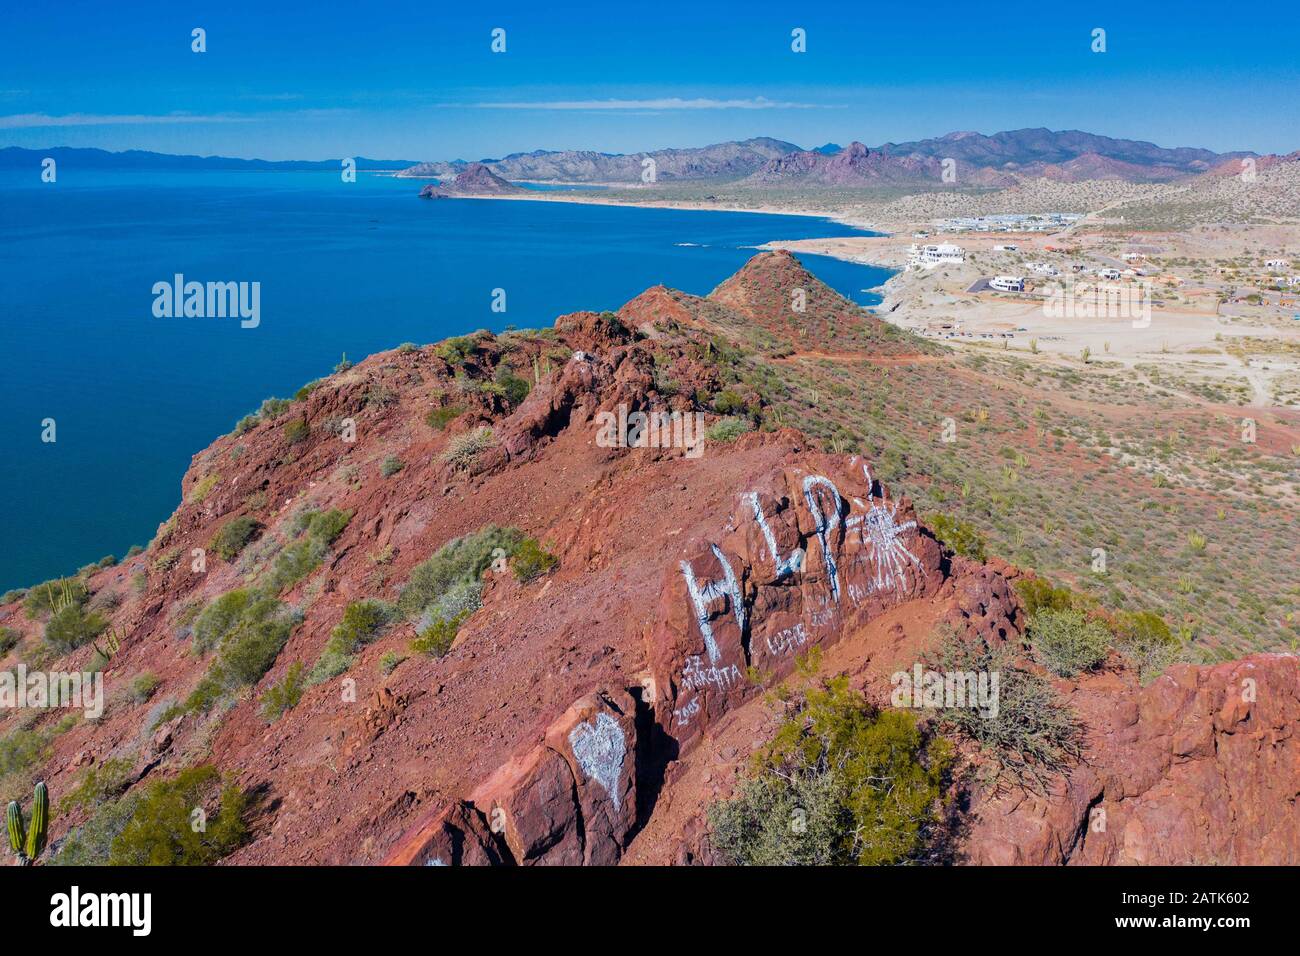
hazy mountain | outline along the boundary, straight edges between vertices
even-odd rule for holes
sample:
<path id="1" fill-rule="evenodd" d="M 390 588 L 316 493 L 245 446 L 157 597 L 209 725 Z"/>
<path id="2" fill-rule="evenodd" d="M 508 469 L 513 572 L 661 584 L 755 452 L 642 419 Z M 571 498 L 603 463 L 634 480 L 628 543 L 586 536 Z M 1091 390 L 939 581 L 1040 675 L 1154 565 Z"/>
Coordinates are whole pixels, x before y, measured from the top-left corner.
<path id="1" fill-rule="evenodd" d="M 61 166 L 100 169 L 171 169 L 178 170 L 217 169 L 282 170 L 323 170 L 336 171 L 341 168 L 341 159 L 313 161 L 301 160 L 274 161 L 213 156 L 177 155 L 137 150 L 114 152 L 93 148 L 52 147 L 44 149 L 29 149 L 18 147 L 0 148 L 0 168 L 18 168 L 29 167 L 39 170 L 41 162 L 46 157 L 53 158 Z M 360 170 L 399 170 L 412 166 L 408 160 L 381 160 L 353 156 Z"/>
<path id="2" fill-rule="evenodd" d="M 643 153 L 621 154 L 574 150 L 557 151 L 539 150 L 511 154 L 499 159 L 482 161 L 496 174 L 508 180 L 608 183 L 638 183 L 643 181 L 644 159 L 654 160 L 655 178 L 660 181 L 735 179 L 749 175 L 773 158 L 800 151 L 794 144 L 766 137 L 760 137 L 737 142 L 727 142 L 699 148 L 657 150 Z M 400 175 L 418 178 L 441 178 L 459 173 L 467 165 L 458 161 L 449 163 L 427 162 L 405 169 Z"/>

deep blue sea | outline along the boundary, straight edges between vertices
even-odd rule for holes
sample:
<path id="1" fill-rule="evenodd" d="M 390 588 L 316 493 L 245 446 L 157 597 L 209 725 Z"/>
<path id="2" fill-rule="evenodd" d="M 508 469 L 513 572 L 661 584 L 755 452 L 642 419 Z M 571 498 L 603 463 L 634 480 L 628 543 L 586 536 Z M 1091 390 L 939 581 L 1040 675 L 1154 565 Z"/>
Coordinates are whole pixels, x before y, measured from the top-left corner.
<path id="1" fill-rule="evenodd" d="M 770 240 L 848 235 L 855 230 L 828 221 L 772 215 L 630 208 L 549 202 L 417 199 L 420 182 L 361 173 L 353 184 L 325 172 L 80 172 L 63 166 L 54 185 L 40 182 L 39 171 L 0 171 L 0 391 L 4 404 L 0 424 L 0 590 L 31 584 L 147 541 L 180 501 L 180 480 L 191 458 L 269 395 L 290 396 L 302 383 L 330 372 L 345 351 L 351 361 L 407 341 L 426 343 L 477 329 L 546 326 L 565 311 L 613 309 L 657 282 L 704 295 L 754 255 L 753 246 Z M 235 318 L 155 318 L 153 286 L 179 273 L 188 280 L 261 282 L 260 326 L 243 329 Z M 864 305 L 878 300 L 862 291 L 884 282 L 888 271 L 807 255 L 802 261 L 825 282 Z M 493 289 L 505 289 L 507 312 L 492 312 Z M 42 442 L 44 419 L 55 419 L 56 442 Z"/>

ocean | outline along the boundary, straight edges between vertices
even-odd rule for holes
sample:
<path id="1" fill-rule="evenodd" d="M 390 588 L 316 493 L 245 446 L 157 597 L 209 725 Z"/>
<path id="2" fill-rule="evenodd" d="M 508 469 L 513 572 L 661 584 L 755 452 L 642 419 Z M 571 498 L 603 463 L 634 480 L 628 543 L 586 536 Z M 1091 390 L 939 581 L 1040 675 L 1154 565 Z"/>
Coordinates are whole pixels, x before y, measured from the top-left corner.
<path id="1" fill-rule="evenodd" d="M 612 309 L 657 283 L 705 295 L 754 254 L 753 246 L 772 240 L 861 234 L 841 224 L 806 217 L 634 208 L 551 202 L 417 199 L 421 182 L 359 172 L 354 184 L 328 172 L 219 172 L 79 171 L 62 165 L 56 183 L 41 183 L 38 170 L 0 170 L 0 354 L 3 358 L 0 493 L 0 590 L 36 583 L 149 540 L 180 501 L 180 479 L 193 456 L 269 396 L 289 396 L 305 382 L 329 373 L 344 353 L 353 361 L 407 341 L 422 344 L 475 330 L 547 326 L 566 311 Z M 258 319 L 156 317 L 154 287 L 179 275 L 187 281 L 259 283 Z M 879 300 L 863 290 L 882 284 L 890 272 L 818 256 L 799 257 L 825 283 L 866 306 Z"/>

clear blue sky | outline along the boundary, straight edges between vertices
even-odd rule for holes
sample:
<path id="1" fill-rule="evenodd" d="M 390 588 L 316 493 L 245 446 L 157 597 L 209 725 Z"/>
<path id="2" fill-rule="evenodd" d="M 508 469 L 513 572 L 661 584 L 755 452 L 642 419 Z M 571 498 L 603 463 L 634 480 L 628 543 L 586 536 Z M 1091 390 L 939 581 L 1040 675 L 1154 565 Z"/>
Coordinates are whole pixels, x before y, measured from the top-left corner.
<path id="1" fill-rule="evenodd" d="M 1300 4 L 991 2 L 860 2 L 829 5 L 756 2 L 720 4 L 627 0 L 589 4 L 246 2 L 13 3 L 0 12 L 0 145 L 64 145 L 271 158 L 479 158 L 534 148 L 584 148 L 623 152 L 769 135 L 799 143 L 904 141 L 960 130 L 994 131 L 1029 126 L 1078 129 L 1159 143 L 1280 153 L 1300 149 Z M 207 53 L 190 52 L 193 27 L 207 29 Z M 490 31 L 507 30 L 507 53 L 490 52 Z M 807 30 L 807 53 L 791 52 L 791 29 Z M 1107 53 L 1090 52 L 1094 27 L 1106 29 Z"/>

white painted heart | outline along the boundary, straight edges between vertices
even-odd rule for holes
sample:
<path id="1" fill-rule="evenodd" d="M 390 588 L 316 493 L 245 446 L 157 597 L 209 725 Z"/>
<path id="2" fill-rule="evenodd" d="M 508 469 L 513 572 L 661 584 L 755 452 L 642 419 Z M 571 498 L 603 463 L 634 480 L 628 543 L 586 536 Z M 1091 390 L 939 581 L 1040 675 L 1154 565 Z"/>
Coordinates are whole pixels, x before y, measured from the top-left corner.
<path id="1" fill-rule="evenodd" d="M 624 733 L 617 720 L 602 711 L 592 722 L 579 724 L 570 732 L 568 740 L 580 767 L 586 775 L 599 784 L 609 795 L 616 811 L 620 808 L 621 794 L 619 782 L 626 753 L 626 745 Z"/>

